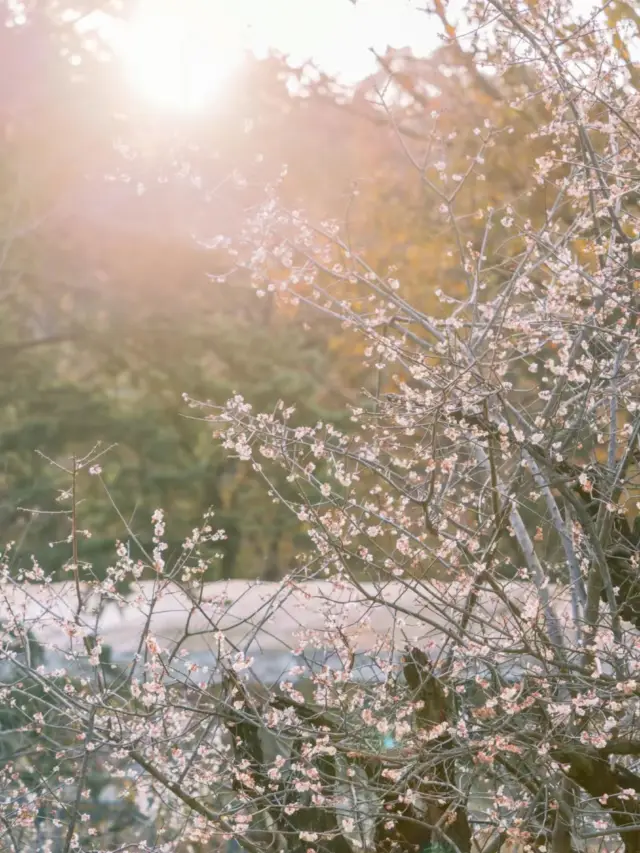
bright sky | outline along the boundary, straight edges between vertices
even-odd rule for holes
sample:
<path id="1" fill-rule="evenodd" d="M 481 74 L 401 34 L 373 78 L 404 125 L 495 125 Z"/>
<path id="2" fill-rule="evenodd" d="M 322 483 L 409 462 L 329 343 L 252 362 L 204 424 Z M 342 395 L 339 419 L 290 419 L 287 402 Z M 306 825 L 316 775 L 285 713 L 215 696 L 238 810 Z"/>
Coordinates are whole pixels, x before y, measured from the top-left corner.
<path id="1" fill-rule="evenodd" d="M 133 90 L 149 103 L 162 110 L 194 112 L 214 101 L 248 49 L 259 55 L 273 49 L 286 53 L 295 64 L 311 59 L 323 70 L 347 83 L 353 83 L 375 70 L 376 64 L 370 48 L 383 53 L 387 47 L 410 47 L 416 55 L 426 55 L 439 45 L 437 21 L 433 16 L 422 12 L 425 0 L 257 0 L 130 0 L 135 4 L 133 18 L 129 23 L 100 28 L 116 50 L 125 66 Z M 598 0 L 573 0 L 574 9 L 589 13 Z M 455 11 L 463 5 L 462 0 L 446 0 L 449 19 L 455 24 Z"/>
<path id="2" fill-rule="evenodd" d="M 330 0 L 138 0 L 132 23 L 128 27 L 110 31 L 109 38 L 126 65 L 132 84 L 139 94 L 155 102 L 160 107 L 194 110 L 215 98 L 215 93 L 239 62 L 246 49 L 262 54 L 270 48 L 289 54 L 293 62 L 313 59 L 324 71 L 353 83 L 376 68 L 369 48 L 384 51 L 388 45 L 396 47 L 410 46 L 417 54 L 425 54 L 437 46 L 438 41 L 432 18 L 419 11 L 420 3 L 415 0 Z"/>

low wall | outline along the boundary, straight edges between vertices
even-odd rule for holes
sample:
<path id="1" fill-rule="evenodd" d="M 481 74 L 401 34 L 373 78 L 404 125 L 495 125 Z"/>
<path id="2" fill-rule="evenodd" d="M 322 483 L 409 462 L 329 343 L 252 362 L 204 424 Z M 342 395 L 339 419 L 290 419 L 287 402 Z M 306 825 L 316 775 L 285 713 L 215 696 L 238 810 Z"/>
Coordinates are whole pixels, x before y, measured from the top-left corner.
<path id="1" fill-rule="evenodd" d="M 458 634 L 468 590 L 457 584 L 424 582 L 348 585 L 339 586 L 331 582 L 274 583 L 233 580 L 213 583 L 185 592 L 165 579 L 137 583 L 127 596 L 100 595 L 88 585 L 80 585 L 81 607 L 74 582 L 45 585 L 3 583 L 0 587 L 0 620 L 6 625 L 15 622 L 51 651 L 66 652 L 78 646 L 79 638 L 71 636 L 77 621 L 85 632 L 102 637 L 103 644 L 110 646 L 114 660 L 129 660 L 139 649 L 140 639 L 146 628 L 165 649 L 178 645 L 192 655 L 216 655 L 222 636 L 232 647 L 253 655 L 290 654 L 291 650 L 332 645 L 342 636 L 354 652 L 400 649 L 413 642 L 436 656 L 449 640 L 484 642 L 492 648 L 508 648 L 522 630 L 506 603 L 494 593 L 482 590 L 465 638 Z M 531 584 L 504 582 L 501 588 L 506 598 L 517 605 L 529 621 L 543 618 L 537 592 Z M 574 639 L 569 592 L 565 587 L 548 587 L 554 613 L 569 641 Z"/>

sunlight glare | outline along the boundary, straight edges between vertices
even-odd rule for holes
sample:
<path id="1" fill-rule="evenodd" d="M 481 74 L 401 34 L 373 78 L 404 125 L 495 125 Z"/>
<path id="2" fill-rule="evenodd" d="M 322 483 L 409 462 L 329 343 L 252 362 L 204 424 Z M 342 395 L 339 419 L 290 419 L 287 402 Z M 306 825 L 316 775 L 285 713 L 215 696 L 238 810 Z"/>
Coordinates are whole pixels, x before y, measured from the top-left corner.
<path id="1" fill-rule="evenodd" d="M 122 47 L 127 74 L 139 95 L 159 108 L 190 112 L 202 110 L 216 95 L 234 69 L 242 61 L 243 47 L 236 21 L 224 10 L 229 8 L 228 4 L 214 0 L 138 0 L 138 5 L 128 26 Z"/>

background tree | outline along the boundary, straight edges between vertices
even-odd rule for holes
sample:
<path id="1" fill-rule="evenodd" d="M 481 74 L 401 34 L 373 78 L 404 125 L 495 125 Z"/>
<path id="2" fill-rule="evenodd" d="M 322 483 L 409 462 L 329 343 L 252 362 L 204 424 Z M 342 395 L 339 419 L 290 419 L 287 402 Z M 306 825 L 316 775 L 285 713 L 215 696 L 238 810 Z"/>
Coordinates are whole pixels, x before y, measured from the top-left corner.
<path id="1" fill-rule="evenodd" d="M 246 285 L 246 276 L 223 251 L 207 248 L 232 209 L 238 226 L 252 190 L 236 184 L 224 197 L 203 191 L 199 180 L 170 165 L 198 144 L 222 148 L 222 161 L 191 153 L 193 171 L 202 168 L 212 186 L 255 161 L 255 144 L 247 146 L 242 98 L 248 99 L 256 76 L 266 78 L 253 97 L 266 110 L 269 85 L 281 99 L 280 113 L 291 99 L 276 80 L 283 64 L 256 63 L 238 97 L 238 116 L 230 112 L 226 134 L 205 138 L 200 125 L 177 135 L 149 123 L 128 104 L 110 63 L 83 48 L 75 31 L 42 8 L 24 24 L 4 30 L 6 77 L 24 81 L 24 90 L 7 92 L 4 104 L 4 212 L 1 322 L 3 326 L 1 390 L 5 415 L 1 431 L 3 495 L 0 519 L 5 537 L 18 542 L 18 552 L 44 557 L 51 544 L 67 537 L 67 520 L 57 512 L 56 491 L 64 486 L 60 471 L 36 452 L 70 468 L 71 456 L 82 457 L 98 442 L 113 449 L 102 460 L 105 485 L 119 510 L 139 535 L 138 519 L 147 518 L 156 506 L 172 505 L 178 546 L 204 506 L 215 504 L 226 532 L 224 574 L 280 574 L 294 546 L 296 525 L 211 445 L 181 399 L 185 390 L 202 399 L 225 398 L 242 382 L 260 407 L 273 405 L 283 393 L 301 397 L 310 418 L 336 416 L 337 371 L 322 353 L 323 330 L 316 326 L 305 331 L 254 298 Z M 127 533 L 102 488 L 87 481 L 79 511 L 83 525 L 102 532 L 84 545 L 99 577 L 111 558 L 113 539 Z M 80 66 L 68 61 L 80 55 Z"/>

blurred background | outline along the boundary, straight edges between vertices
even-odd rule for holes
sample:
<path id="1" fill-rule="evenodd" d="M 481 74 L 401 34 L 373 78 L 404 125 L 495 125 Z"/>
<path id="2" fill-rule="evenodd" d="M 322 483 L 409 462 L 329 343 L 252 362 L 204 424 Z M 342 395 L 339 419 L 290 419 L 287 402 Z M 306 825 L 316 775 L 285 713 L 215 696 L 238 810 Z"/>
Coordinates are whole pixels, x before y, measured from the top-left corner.
<path id="1" fill-rule="evenodd" d="M 539 223 L 548 205 L 543 181 L 532 193 L 529 176 L 547 145 L 529 134 L 545 120 L 545 105 L 526 66 L 513 66 L 498 78 L 483 68 L 489 45 L 455 38 L 460 21 L 457 4 L 335 0 L 97 2 L 54 0 L 7 2 L 0 30 L 0 528 L 4 542 L 14 541 L 12 561 L 24 562 L 31 553 L 51 570 L 68 560 L 69 521 L 57 499 L 70 485 L 63 468 L 101 443 L 102 481 L 83 472 L 78 481 L 78 526 L 93 533 L 82 544 L 82 555 L 99 575 L 114 560 L 114 541 L 133 531 L 144 545 L 151 541 L 150 515 L 158 506 L 167 510 L 169 548 L 176 548 L 210 506 L 227 535 L 211 577 L 279 577 L 306 541 L 295 518 L 272 500 L 258 478 L 222 451 L 200 411 L 188 408 L 182 394 L 219 404 L 238 391 L 259 410 L 270 410 L 280 398 L 295 405 L 301 423 L 329 419 L 348 426 L 348 406 L 378 382 L 376 371 L 364 366 L 360 344 L 318 313 L 279 304 L 277 295 L 262 296 L 243 251 L 246 223 L 272 186 L 287 206 L 304 210 L 317 222 L 336 220 L 346 229 L 353 250 L 365 252 L 369 263 L 384 275 L 399 270 L 406 296 L 424 311 L 442 312 L 441 292 L 455 298 L 463 278 L 455 260 L 455 239 L 415 169 L 422 162 L 434 181 L 460 180 L 478 151 L 477 137 L 488 124 L 502 128 L 501 144 L 485 150 L 482 173 L 465 183 L 456 202 L 465 238 L 478 243 L 485 227 L 479 203 L 505 211 L 514 199 Z M 618 38 L 621 60 L 630 64 L 640 20 L 630 3 L 610 2 L 600 20 Z M 498 231 L 488 251 L 507 258 L 518 244 L 502 242 Z"/>

